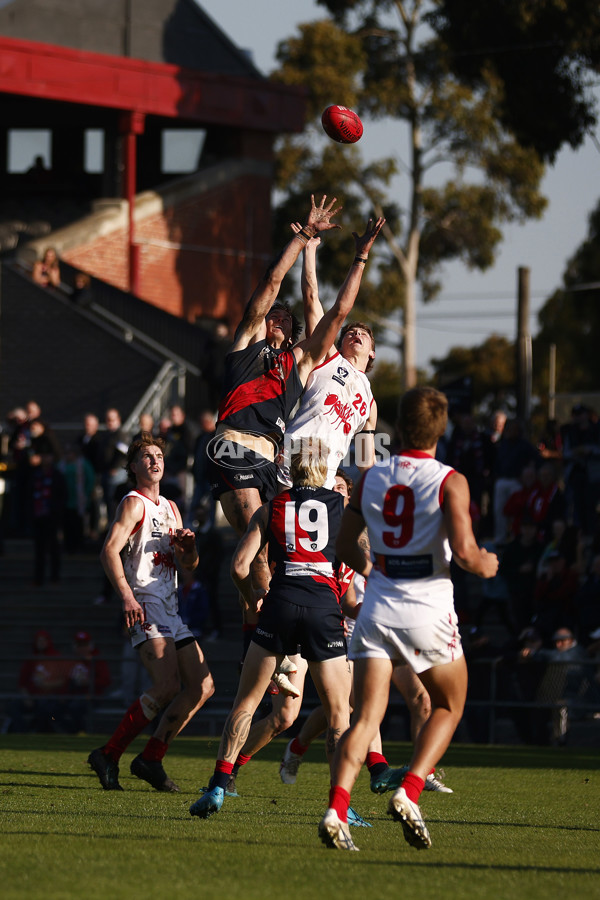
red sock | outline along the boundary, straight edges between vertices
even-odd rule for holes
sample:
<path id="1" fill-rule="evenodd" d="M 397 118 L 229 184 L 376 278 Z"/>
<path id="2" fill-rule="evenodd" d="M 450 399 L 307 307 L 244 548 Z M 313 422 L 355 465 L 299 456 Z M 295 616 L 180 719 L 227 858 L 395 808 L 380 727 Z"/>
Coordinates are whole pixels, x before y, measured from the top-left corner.
<path id="1" fill-rule="evenodd" d="M 241 767 L 249 763 L 253 756 L 244 755 L 240 753 L 237 758 L 235 762 L 234 767 Z"/>
<path id="2" fill-rule="evenodd" d="M 114 733 L 104 747 L 104 752 L 116 762 L 120 759 L 121 755 L 137 735 L 146 727 L 150 720 L 144 714 L 139 698 L 138 697 L 126 712 Z"/>
<path id="3" fill-rule="evenodd" d="M 375 752 L 368 752 L 366 759 L 366 765 L 369 770 L 370 771 L 373 766 L 383 764 L 387 769 L 388 763 L 386 757 L 379 753 Z"/>
<path id="4" fill-rule="evenodd" d="M 418 804 L 419 798 L 424 786 L 424 780 L 412 772 L 409 771 L 404 777 L 401 785 L 405 790 L 407 797 L 413 802 Z"/>
<path id="5" fill-rule="evenodd" d="M 292 741 L 290 745 L 290 752 L 294 753 L 295 755 L 302 756 L 306 753 L 308 749 L 308 745 L 306 746 L 302 745 L 299 741 L 297 736 Z"/>
<path id="6" fill-rule="evenodd" d="M 350 796 L 349 792 L 339 786 L 333 786 L 330 788 L 329 801 L 329 807 L 335 810 L 339 818 L 342 822 L 347 823 L 347 813 L 350 802 Z"/>
<path id="7" fill-rule="evenodd" d="M 154 737 L 151 737 L 143 751 L 142 756 L 145 759 L 149 761 L 162 761 L 168 749 L 168 744 Z"/>

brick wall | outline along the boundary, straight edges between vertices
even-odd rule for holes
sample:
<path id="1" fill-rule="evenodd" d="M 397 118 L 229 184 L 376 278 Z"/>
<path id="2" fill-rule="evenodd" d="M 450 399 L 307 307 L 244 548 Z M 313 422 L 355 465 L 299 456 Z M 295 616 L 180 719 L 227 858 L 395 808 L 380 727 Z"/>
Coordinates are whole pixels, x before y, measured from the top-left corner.
<path id="1" fill-rule="evenodd" d="M 143 217 L 136 216 L 135 236 L 140 248 L 140 297 L 172 314 L 181 316 L 191 322 L 200 316 L 227 317 L 233 326 L 237 323 L 270 254 L 270 179 L 258 174 L 246 174 L 212 187 L 199 196 L 183 198 L 178 202 Z M 128 264 L 127 231 L 123 228 L 94 238 L 61 254 L 71 264 L 124 290 L 128 289 Z"/>

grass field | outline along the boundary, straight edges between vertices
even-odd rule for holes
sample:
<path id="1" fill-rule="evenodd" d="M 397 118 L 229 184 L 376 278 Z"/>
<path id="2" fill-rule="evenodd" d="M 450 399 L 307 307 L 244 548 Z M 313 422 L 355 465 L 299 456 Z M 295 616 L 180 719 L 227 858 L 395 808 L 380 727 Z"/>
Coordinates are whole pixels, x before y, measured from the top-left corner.
<path id="1" fill-rule="evenodd" d="M 353 792 L 353 805 L 374 827 L 351 830 L 361 853 L 327 850 L 317 838 L 317 824 L 327 806 L 328 776 L 321 744 L 311 747 L 295 786 L 282 785 L 277 772 L 284 741 L 275 742 L 238 776 L 239 798 L 228 798 L 219 814 L 206 821 L 190 817 L 188 807 L 212 772 L 218 740 L 205 738 L 182 738 L 174 743 L 165 768 L 182 789 L 180 794 L 159 794 L 129 774 L 129 762 L 145 743 L 139 738 L 121 760 L 122 792 L 104 792 L 85 762 L 89 751 L 103 742 L 96 737 L 5 735 L 0 740 L 0 894 L 4 900 L 23 898 L 102 900 L 128 898 L 255 900 L 319 898 L 353 900 L 411 897 L 438 900 L 462 898 L 591 900 L 600 896 L 600 749 L 452 746 L 443 761 L 446 779 L 454 794 L 424 793 L 421 804 L 434 843 L 431 850 L 418 852 L 404 842 L 401 827 L 386 815 L 388 797 L 371 794 L 364 769 Z M 408 760 L 408 745 L 385 744 L 391 763 L 398 765 Z"/>

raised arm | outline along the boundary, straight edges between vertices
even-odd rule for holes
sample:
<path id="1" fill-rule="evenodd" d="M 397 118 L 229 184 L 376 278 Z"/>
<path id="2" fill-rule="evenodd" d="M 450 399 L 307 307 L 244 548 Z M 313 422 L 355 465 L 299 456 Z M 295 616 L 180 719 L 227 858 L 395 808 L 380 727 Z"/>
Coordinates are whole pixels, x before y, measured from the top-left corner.
<path id="1" fill-rule="evenodd" d="M 370 218 L 363 236 L 353 232 L 355 243 L 355 256 L 345 280 L 331 309 L 322 316 L 311 336 L 299 343 L 294 350 L 297 358 L 300 377 L 304 383 L 314 367 L 334 345 L 336 337 L 344 321 L 352 309 L 359 290 L 366 261 L 370 250 L 386 219 L 379 217 L 374 224 Z"/>
<path id="2" fill-rule="evenodd" d="M 303 247 L 318 233 L 341 227 L 330 220 L 340 211 L 341 207 L 335 208 L 336 198 L 334 198 L 326 205 L 326 194 L 322 198 L 318 207 L 311 194 L 311 209 L 306 219 L 305 225 L 292 238 L 277 257 L 272 261 L 253 293 L 247 305 L 241 322 L 236 331 L 232 350 L 241 350 L 255 340 L 264 338 L 265 318 L 277 297 L 284 277 L 296 261 Z"/>
<path id="3" fill-rule="evenodd" d="M 305 328 L 305 334 L 307 338 L 311 336 L 316 326 L 322 317 L 324 312 L 319 296 L 316 268 L 316 252 L 321 241 L 318 236 L 308 241 L 303 250 L 301 282 Z M 297 234 L 302 230 L 301 223 L 291 223 L 292 230 Z"/>

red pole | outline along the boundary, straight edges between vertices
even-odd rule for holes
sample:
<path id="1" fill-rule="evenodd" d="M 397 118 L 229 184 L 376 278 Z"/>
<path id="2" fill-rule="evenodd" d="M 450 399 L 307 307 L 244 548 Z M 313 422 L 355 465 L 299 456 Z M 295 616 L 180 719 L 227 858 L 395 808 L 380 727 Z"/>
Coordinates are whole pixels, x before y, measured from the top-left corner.
<path id="1" fill-rule="evenodd" d="M 123 136 L 123 166 L 124 170 L 123 189 L 123 194 L 128 203 L 128 243 L 129 291 L 137 295 L 139 291 L 139 248 L 135 243 L 135 222 L 134 218 L 137 177 L 137 161 L 136 157 L 137 145 L 137 135 L 144 133 L 145 123 L 145 114 L 132 111 L 123 114 L 121 120 L 121 132 Z"/>

